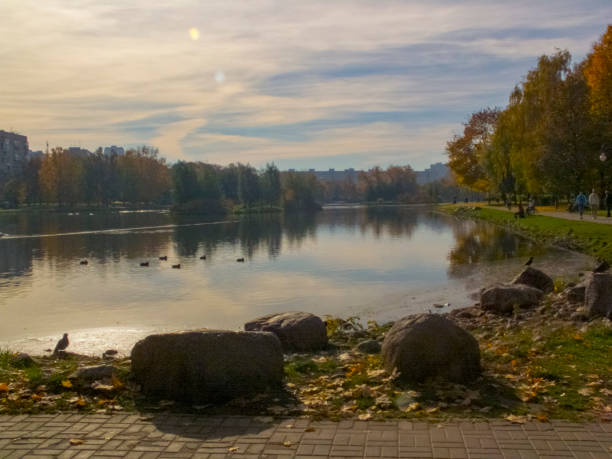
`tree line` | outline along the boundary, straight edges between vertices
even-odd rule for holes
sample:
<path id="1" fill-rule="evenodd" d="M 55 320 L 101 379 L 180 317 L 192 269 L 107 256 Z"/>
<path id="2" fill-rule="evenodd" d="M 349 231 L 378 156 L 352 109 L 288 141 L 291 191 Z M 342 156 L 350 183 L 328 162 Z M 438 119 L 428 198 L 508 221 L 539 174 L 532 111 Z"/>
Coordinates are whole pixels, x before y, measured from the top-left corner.
<path id="1" fill-rule="evenodd" d="M 486 108 L 472 114 L 464 126 L 463 133 L 447 141 L 446 150 L 449 156 L 449 166 L 459 184 L 481 192 L 486 192 L 506 200 L 524 195 L 548 195 L 558 199 L 565 197 L 569 198 L 579 192 L 594 189 L 601 193 L 609 186 L 612 172 L 612 24 L 584 59 L 577 63 L 572 63 L 571 54 L 566 50 L 540 57 L 537 64 L 510 93 L 508 104 L 505 108 Z"/>
<path id="2" fill-rule="evenodd" d="M 222 166 L 200 162 L 179 161 L 170 166 L 155 148 L 144 146 L 129 150 L 123 155 L 104 155 L 100 148 L 94 154 L 77 154 L 59 147 L 46 154 L 28 161 L 19 175 L 4 183 L 2 199 L 13 207 L 28 205 L 46 205 L 73 208 L 78 205 L 105 207 L 116 205 L 138 207 L 155 205 L 172 207 L 179 212 L 216 213 L 267 210 L 317 210 L 322 202 L 395 202 L 406 203 L 450 200 L 466 192 L 448 179 L 422 186 L 418 185 L 415 173 L 410 166 L 391 166 L 385 169 L 377 167 L 359 173 L 355 179 L 348 177 L 343 181 L 319 181 L 313 173 L 292 171 L 282 172 L 272 163 L 260 170 L 248 165 L 238 163 Z"/>

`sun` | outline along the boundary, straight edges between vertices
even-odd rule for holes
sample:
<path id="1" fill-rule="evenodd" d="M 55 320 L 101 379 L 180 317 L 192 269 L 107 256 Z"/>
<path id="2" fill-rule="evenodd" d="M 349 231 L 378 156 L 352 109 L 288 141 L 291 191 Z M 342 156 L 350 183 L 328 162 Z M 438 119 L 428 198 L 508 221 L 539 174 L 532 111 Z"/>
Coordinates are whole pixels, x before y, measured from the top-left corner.
<path id="1" fill-rule="evenodd" d="M 200 34 L 198 29 L 196 28 L 190 28 L 189 31 L 189 35 L 191 39 L 195 41 L 199 39 Z"/>

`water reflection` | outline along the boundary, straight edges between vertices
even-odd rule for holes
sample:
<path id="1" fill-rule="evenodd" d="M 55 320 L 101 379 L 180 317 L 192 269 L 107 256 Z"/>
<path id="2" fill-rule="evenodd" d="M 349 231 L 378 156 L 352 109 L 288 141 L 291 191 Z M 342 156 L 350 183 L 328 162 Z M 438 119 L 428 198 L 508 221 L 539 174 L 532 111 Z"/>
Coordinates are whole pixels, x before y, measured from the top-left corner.
<path id="1" fill-rule="evenodd" d="M 539 256 L 545 252 L 545 248 L 528 239 L 520 237 L 507 231 L 503 228 L 478 221 L 463 220 L 455 223 L 452 228 L 455 241 L 455 245 L 449 253 L 449 276 L 464 276 L 469 269 L 478 269 L 478 263 L 499 261 L 517 257 L 527 260 L 529 256 Z"/>
<path id="2" fill-rule="evenodd" d="M 449 216 L 414 207 L 336 208 L 313 214 L 247 216 L 239 220 L 213 221 L 195 217 L 178 217 L 162 213 L 94 215 L 0 215 L 0 231 L 14 236 L 0 239 L 0 339 L 21 345 L 24 338 L 66 332 L 81 333 L 83 350 L 91 350 L 92 342 L 129 346 L 146 331 L 203 327 L 235 329 L 256 316 L 286 310 L 307 310 L 318 314 L 353 315 L 383 320 L 430 309 L 433 303 L 451 303 L 455 308 L 472 304 L 469 293 L 491 282 L 506 279 L 523 264 L 528 255 L 537 254 L 537 263 L 547 263 L 552 276 L 574 271 L 585 264 L 586 257 L 543 248 L 491 225 L 457 220 Z M 182 270 L 170 269 L 173 263 L 181 263 Z M 237 257 L 245 257 L 248 263 L 235 263 Z M 141 261 L 151 261 L 148 268 L 139 267 Z M 53 234 L 57 236 L 28 237 L 33 234 Z M 86 267 L 79 264 L 81 258 L 90 260 Z M 168 262 L 157 260 L 160 255 L 168 255 Z"/>

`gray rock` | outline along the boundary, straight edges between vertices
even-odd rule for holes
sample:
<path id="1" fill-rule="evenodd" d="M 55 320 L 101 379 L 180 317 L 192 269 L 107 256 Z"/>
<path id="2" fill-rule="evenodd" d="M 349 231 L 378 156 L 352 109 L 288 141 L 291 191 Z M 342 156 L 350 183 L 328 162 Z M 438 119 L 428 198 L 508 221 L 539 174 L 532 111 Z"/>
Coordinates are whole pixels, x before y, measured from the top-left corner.
<path id="1" fill-rule="evenodd" d="M 135 379 L 142 387 L 144 393 L 153 397 L 190 402 L 216 402 L 242 395 L 246 395 L 262 391 L 269 387 L 281 386 L 283 374 L 283 360 L 281 344 L 275 334 L 263 332 L 242 332 L 207 330 L 199 331 L 151 335 L 136 343 L 131 353 L 132 372 Z"/>
<path id="2" fill-rule="evenodd" d="M 590 317 L 605 316 L 603 317 L 612 318 L 612 274 L 606 273 L 593 273 L 587 283 L 585 293 L 585 307 L 589 316 Z"/>
<path id="3" fill-rule="evenodd" d="M 541 271 L 530 266 L 527 266 L 510 284 L 521 284 L 536 288 L 546 293 L 551 293 L 554 289 L 554 282 L 548 275 Z"/>
<path id="4" fill-rule="evenodd" d="M 246 331 L 265 331 L 274 333 L 279 339 L 285 351 L 296 351 L 298 352 L 319 350 L 326 347 L 327 343 L 327 332 L 325 322 L 318 317 L 310 313 L 302 312 L 284 312 L 286 313 L 273 314 L 261 317 L 250 322 L 246 323 L 244 327 Z"/>
<path id="5" fill-rule="evenodd" d="M 76 370 L 69 378 L 84 382 L 90 383 L 94 381 L 112 378 L 115 371 L 114 367 L 111 365 L 101 365 L 97 366 L 90 366 L 82 367 Z"/>
<path id="6" fill-rule="evenodd" d="M 381 343 L 377 340 L 367 340 L 361 342 L 356 346 L 357 350 L 363 353 L 368 354 L 378 354 L 381 350 Z"/>
<path id="7" fill-rule="evenodd" d="M 523 308 L 529 307 L 537 304 L 543 296 L 543 292 L 539 289 L 522 284 L 515 284 L 511 285 L 503 284 L 499 284 L 486 289 L 481 293 L 480 304 L 483 309 L 503 314 L 511 313 L 515 306 Z"/>
<path id="8" fill-rule="evenodd" d="M 14 367 L 23 368 L 28 368 L 34 366 L 36 362 L 29 354 L 25 353 L 17 353 L 11 357 L 11 363 Z"/>
<path id="9" fill-rule="evenodd" d="M 593 273 L 587 273 L 579 283 L 572 283 L 568 284 L 568 287 L 564 290 L 563 294 L 567 300 L 573 303 L 583 304 L 585 300 L 586 287 L 592 278 Z"/>
<path id="10" fill-rule="evenodd" d="M 407 382 L 419 382 L 431 377 L 439 377 L 454 382 L 465 383 L 477 378 L 481 371 L 480 362 L 480 353 L 478 343 L 471 334 L 458 326 L 451 320 L 436 314 L 422 314 L 406 317 L 397 321 L 387 334 L 383 343 L 382 350 L 385 368 L 391 373 L 395 368 L 400 372 L 400 380 Z"/>

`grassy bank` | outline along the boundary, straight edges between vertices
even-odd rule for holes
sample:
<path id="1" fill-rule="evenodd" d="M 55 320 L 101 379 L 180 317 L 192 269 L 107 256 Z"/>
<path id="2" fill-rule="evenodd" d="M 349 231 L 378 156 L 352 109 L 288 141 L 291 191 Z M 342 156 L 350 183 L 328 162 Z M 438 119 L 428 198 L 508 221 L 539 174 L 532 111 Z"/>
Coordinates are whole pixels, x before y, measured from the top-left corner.
<path id="1" fill-rule="evenodd" d="M 512 230 L 547 244 L 557 245 L 584 253 L 602 259 L 612 262 L 612 226 L 585 221 L 576 221 L 539 215 L 531 216 L 521 219 L 515 219 L 513 213 L 507 211 L 487 208 L 473 207 L 458 205 L 442 205 L 437 209 L 461 218 L 474 218 L 484 220 L 507 227 Z"/>
<path id="2" fill-rule="evenodd" d="M 483 374 L 469 386 L 433 380 L 418 384 L 402 384 L 395 375 L 384 371 L 381 353 L 367 354 L 359 351 L 357 345 L 365 340 L 381 341 L 392 324 L 379 325 L 373 322 L 364 327 L 357 319 L 328 319 L 329 348 L 318 353 L 286 355 L 285 360 L 285 382 L 283 388 L 253 397 L 239 398 L 223 405 L 187 406 L 165 401 L 151 401 L 142 396 L 131 379 L 129 359 L 121 359 L 110 362 L 116 369 L 116 376 L 99 384 L 80 384 L 69 376 L 79 366 L 110 363 L 98 358 L 71 355 L 65 360 L 42 356 L 27 364 L 15 360 L 14 354 L 7 351 L 0 353 L 0 413 L 30 413 L 64 411 L 105 412 L 120 410 L 149 412 L 164 411 L 193 412 L 211 414 L 245 414 L 269 416 L 305 415 L 315 418 L 337 420 L 344 418 L 371 419 L 412 418 L 438 421 L 455 418 L 503 418 L 519 423 L 531 419 L 546 421 L 550 419 L 595 419 L 612 420 L 612 365 L 609 359 L 609 350 L 612 346 L 612 329 L 606 318 L 586 324 L 569 320 L 574 307 L 563 300 L 561 295 L 552 294 L 536 309 L 515 312 L 514 316 L 497 316 L 473 306 L 446 315 L 471 332 L 480 344 Z"/>

